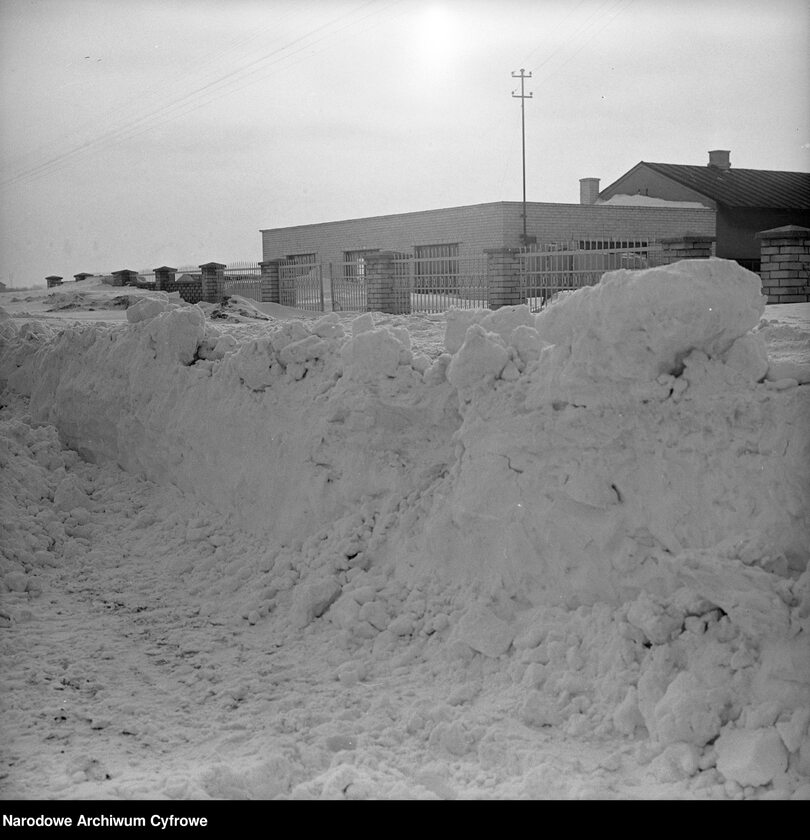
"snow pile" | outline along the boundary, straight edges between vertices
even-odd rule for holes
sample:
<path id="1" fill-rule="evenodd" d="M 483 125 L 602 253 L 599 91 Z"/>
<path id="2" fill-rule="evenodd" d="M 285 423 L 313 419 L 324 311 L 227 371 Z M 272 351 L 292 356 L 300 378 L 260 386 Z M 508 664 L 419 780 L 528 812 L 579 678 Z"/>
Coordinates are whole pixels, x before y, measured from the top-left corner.
<path id="1" fill-rule="evenodd" d="M 174 485 L 262 541 L 264 549 L 227 566 L 227 544 L 204 519 L 188 524 L 188 543 L 210 547 L 180 564 L 189 584 L 254 627 L 263 625 L 285 646 L 319 633 L 330 651 L 335 681 L 346 692 L 404 673 L 445 693 L 447 701 L 389 710 L 374 737 L 449 761 L 472 761 L 500 772 L 501 794 L 534 796 L 556 776 L 551 766 L 527 765 L 508 744 L 544 732 L 564 737 L 639 739 L 638 758 L 656 780 L 737 797 L 763 787 L 788 797 L 810 773 L 810 571 L 810 397 L 799 367 L 769 361 L 759 278 L 732 262 L 702 259 L 639 272 L 611 271 L 599 285 L 563 297 L 535 316 L 526 307 L 449 312 L 443 354 L 418 345 L 405 317 L 380 324 L 367 314 L 347 325 L 336 315 L 240 331 L 206 321 L 203 308 L 145 301 L 130 309 L 126 326 L 79 325 L 55 332 L 4 321 L 0 379 L 29 398 L 31 415 L 89 461 L 111 461 L 162 486 Z M 291 769 L 284 795 L 307 797 L 353 788 L 359 797 L 402 794 L 402 781 L 373 762 L 344 763 L 365 730 L 332 723 L 323 732 L 336 761 L 326 770 Z M 206 776 L 206 792 L 262 787 L 259 780 L 223 769 Z M 76 487 L 49 479 L 54 507 L 74 506 Z M 441 773 L 419 784 L 442 797 L 453 787 Z M 215 575 L 233 566 L 233 585 L 224 601 Z"/>
<path id="2" fill-rule="evenodd" d="M 696 208 L 707 209 L 707 205 L 702 204 L 701 202 L 677 201 L 668 200 L 640 194 L 628 195 L 630 194 L 617 194 L 606 200 L 599 200 L 595 203 L 602 205 L 640 206 L 647 207 L 665 207 Z"/>
<path id="3" fill-rule="evenodd" d="M 456 435 L 455 466 L 428 518 L 417 527 L 424 538 L 414 553 L 496 592 L 502 587 L 528 598 L 573 606 L 607 599 L 618 602 L 642 588 L 668 594 L 675 585 L 680 564 L 671 560 L 687 549 L 708 549 L 726 539 L 746 534 L 758 535 L 797 570 L 806 564 L 810 514 L 808 502 L 808 395 L 805 389 L 774 390 L 765 378 L 769 367 L 762 338 L 752 333 L 764 308 L 757 276 L 722 260 L 682 262 L 664 269 L 610 272 L 600 284 L 561 299 L 536 316 L 534 328 L 525 325 L 525 307 L 486 315 L 466 328 L 466 338 L 448 364 L 447 377 L 457 389 L 463 421 Z M 497 332 L 485 327 L 496 314 L 504 323 Z"/>

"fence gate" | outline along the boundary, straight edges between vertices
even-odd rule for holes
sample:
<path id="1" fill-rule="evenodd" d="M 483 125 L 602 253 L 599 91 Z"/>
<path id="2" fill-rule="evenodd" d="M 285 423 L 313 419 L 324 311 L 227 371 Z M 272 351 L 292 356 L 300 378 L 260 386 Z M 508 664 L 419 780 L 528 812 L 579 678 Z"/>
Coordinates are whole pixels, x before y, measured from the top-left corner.
<path id="1" fill-rule="evenodd" d="M 451 308 L 484 308 L 488 306 L 488 292 L 487 261 L 485 256 L 463 257 L 456 256 L 418 257 L 397 260 L 397 275 L 407 279 L 411 294 L 412 312 L 444 312 Z"/>
<path id="2" fill-rule="evenodd" d="M 261 302 L 261 269 L 258 263 L 246 262 L 230 264 L 224 269 L 223 295 L 236 295 L 255 300 Z"/>
<path id="3" fill-rule="evenodd" d="M 566 242 L 543 243 L 522 250 L 519 255 L 520 267 L 521 295 L 532 309 L 539 309 L 559 293 L 597 284 L 605 272 L 621 268 L 637 270 L 663 264 L 667 261 L 660 246 L 652 240 L 575 240 Z"/>
<path id="4" fill-rule="evenodd" d="M 322 267 L 320 263 L 304 261 L 294 258 L 282 261 L 279 266 L 279 304 L 295 308 L 320 312 L 324 311 L 324 299 L 322 277 Z"/>

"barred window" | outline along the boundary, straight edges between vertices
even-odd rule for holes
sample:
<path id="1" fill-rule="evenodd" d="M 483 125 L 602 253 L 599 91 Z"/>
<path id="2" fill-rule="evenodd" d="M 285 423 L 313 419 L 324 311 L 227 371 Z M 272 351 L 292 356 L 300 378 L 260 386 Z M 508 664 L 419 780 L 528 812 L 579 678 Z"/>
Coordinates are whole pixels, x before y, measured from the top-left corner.
<path id="1" fill-rule="evenodd" d="M 359 280 L 365 278 L 365 257 L 371 254 L 379 253 L 379 249 L 358 249 L 358 250 L 343 251 L 343 277 L 346 279 L 355 279 Z"/>
<path id="2" fill-rule="evenodd" d="M 317 262 L 317 257 L 316 253 L 304 253 L 288 255 L 284 258 L 295 265 L 302 265 L 313 264 Z"/>

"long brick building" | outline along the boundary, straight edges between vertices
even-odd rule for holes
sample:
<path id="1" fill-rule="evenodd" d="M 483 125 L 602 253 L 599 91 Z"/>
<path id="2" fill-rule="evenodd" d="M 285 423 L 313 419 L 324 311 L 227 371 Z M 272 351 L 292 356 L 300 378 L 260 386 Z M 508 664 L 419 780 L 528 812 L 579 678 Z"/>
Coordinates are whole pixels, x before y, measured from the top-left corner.
<path id="1" fill-rule="evenodd" d="M 493 202 L 480 204 L 262 230 L 263 260 L 292 259 L 303 262 L 318 262 L 325 266 L 349 262 L 371 251 L 394 251 L 420 257 L 479 257 L 486 248 L 518 248 L 522 243 L 522 202 Z M 619 206 L 591 203 L 588 190 L 590 179 L 582 179 L 583 202 L 579 204 L 565 204 L 530 202 L 526 206 L 527 235 L 530 242 L 597 240 L 616 242 L 657 240 L 692 233 L 715 236 L 715 210 L 687 203 L 664 203 L 660 206 Z"/>

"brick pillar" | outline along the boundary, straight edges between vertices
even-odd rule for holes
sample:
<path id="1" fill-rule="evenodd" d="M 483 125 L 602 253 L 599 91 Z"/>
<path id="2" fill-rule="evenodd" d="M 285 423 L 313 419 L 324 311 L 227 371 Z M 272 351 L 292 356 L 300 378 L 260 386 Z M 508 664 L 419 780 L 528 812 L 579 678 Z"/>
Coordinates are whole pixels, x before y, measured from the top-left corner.
<path id="1" fill-rule="evenodd" d="M 90 273 L 82 272 L 74 275 L 74 281 L 79 282 L 83 281 L 88 277 L 94 276 Z"/>
<path id="2" fill-rule="evenodd" d="M 512 248 L 501 247 L 497 248 L 484 248 L 487 259 L 487 277 L 489 301 L 489 308 L 494 310 L 503 306 L 525 304 L 526 300 L 523 295 L 521 284 L 519 250 Z"/>
<path id="3" fill-rule="evenodd" d="M 395 263 L 397 254 L 390 251 L 381 251 L 376 253 L 364 255 L 365 277 L 367 302 L 366 311 L 376 311 L 394 314 L 411 314 L 410 284 L 410 274 L 407 263 Z"/>
<path id="4" fill-rule="evenodd" d="M 769 303 L 810 302 L 810 229 L 793 225 L 758 232 L 755 237 L 760 240 L 761 258 L 760 276 L 762 280 L 763 294 L 767 295 Z"/>
<path id="5" fill-rule="evenodd" d="M 112 286 L 127 286 L 137 281 L 138 273 L 132 270 L 121 270 L 119 271 L 112 272 Z"/>
<path id="6" fill-rule="evenodd" d="M 222 297 L 224 284 L 224 274 L 225 264 L 221 264 L 216 262 L 211 262 L 199 266 L 202 272 L 201 287 L 203 301 L 211 303 L 219 303 Z"/>
<path id="7" fill-rule="evenodd" d="M 260 290 L 261 302 L 265 302 L 280 303 L 279 271 L 281 259 L 274 259 L 258 263 L 261 269 L 261 283 Z"/>
<path id="8" fill-rule="evenodd" d="M 176 268 L 166 266 L 162 266 L 154 269 L 155 281 L 155 288 L 159 291 L 167 291 L 174 290 L 174 285 L 176 277 Z"/>
<path id="9" fill-rule="evenodd" d="M 680 236 L 662 238 L 660 241 L 663 248 L 663 262 L 668 263 L 676 262 L 685 259 L 705 259 L 712 256 L 712 246 L 715 241 L 716 237 L 695 233 L 686 233 Z"/>
<path id="10" fill-rule="evenodd" d="M 51 275 L 46 277 L 47 288 L 52 288 L 58 286 L 62 284 L 63 278 L 60 276 Z"/>

